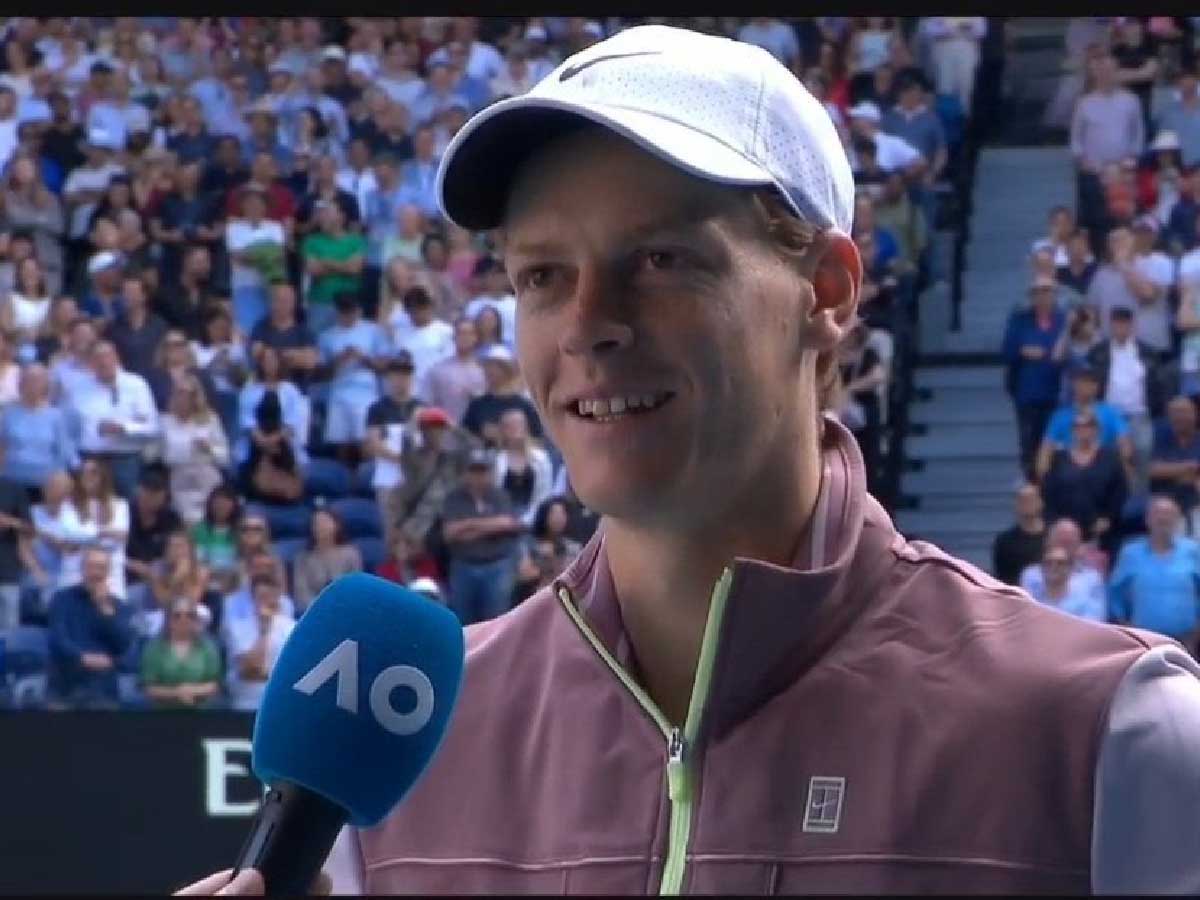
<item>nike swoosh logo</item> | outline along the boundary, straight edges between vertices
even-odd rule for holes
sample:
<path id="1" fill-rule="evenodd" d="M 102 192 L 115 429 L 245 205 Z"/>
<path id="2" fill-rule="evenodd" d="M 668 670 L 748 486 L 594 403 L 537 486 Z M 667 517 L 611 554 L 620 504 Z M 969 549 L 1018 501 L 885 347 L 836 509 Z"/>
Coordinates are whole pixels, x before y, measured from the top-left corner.
<path id="1" fill-rule="evenodd" d="M 638 51 L 620 54 L 613 54 L 596 57 L 582 62 L 563 70 L 559 76 L 559 82 L 566 82 L 588 68 L 599 63 L 611 60 L 653 55 L 660 55 L 662 51 Z"/>

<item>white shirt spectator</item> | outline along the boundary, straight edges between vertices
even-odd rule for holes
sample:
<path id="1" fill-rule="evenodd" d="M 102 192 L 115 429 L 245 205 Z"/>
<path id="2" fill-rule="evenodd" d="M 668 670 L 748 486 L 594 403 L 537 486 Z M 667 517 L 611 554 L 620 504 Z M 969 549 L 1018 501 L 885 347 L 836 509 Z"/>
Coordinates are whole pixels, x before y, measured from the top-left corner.
<path id="1" fill-rule="evenodd" d="M 1140 275 L 1153 283 L 1159 290 L 1159 296 L 1150 304 L 1138 304 L 1136 315 L 1137 336 L 1158 351 L 1168 351 L 1171 347 L 1171 323 L 1172 315 L 1168 299 L 1168 292 L 1176 277 L 1175 264 L 1169 256 L 1157 251 L 1135 256 L 1132 266 Z"/>
<path id="2" fill-rule="evenodd" d="M 1103 603 L 1106 591 L 1103 576 L 1094 568 L 1077 564 L 1069 577 L 1068 589 L 1072 597 L 1089 597 L 1098 598 L 1095 602 Z M 1022 570 L 1020 577 L 1020 587 L 1038 602 L 1046 602 L 1046 595 L 1044 577 L 1040 563 L 1034 563 Z"/>
<path id="3" fill-rule="evenodd" d="M 1136 341 L 1131 339 L 1122 346 L 1114 341 L 1110 343 L 1111 361 L 1105 398 L 1108 403 L 1127 416 L 1137 416 L 1147 412 L 1145 384 L 1146 374 L 1145 367 L 1138 354 Z"/>
<path id="4" fill-rule="evenodd" d="M 227 682 L 231 709 L 250 711 L 257 710 L 265 693 L 266 681 L 246 681 L 240 676 L 238 660 L 253 647 L 259 638 L 259 626 L 256 615 L 249 619 L 237 618 L 223 625 L 223 634 L 229 665 Z M 266 665 L 269 671 L 276 664 L 283 646 L 295 626 L 294 620 L 280 611 L 272 619 L 267 638 Z"/>
<path id="5" fill-rule="evenodd" d="M 906 168 L 922 159 L 922 153 L 902 138 L 882 131 L 877 131 L 874 137 L 876 148 L 876 156 L 879 167 L 888 173 Z"/>
<path id="6" fill-rule="evenodd" d="M 0 167 L 6 166 L 18 144 L 17 129 L 19 122 L 19 117 L 15 114 L 6 119 L 0 120 Z"/>
<path id="7" fill-rule="evenodd" d="M 360 217 L 365 219 L 367 208 L 367 198 L 377 187 L 377 180 L 373 168 L 369 165 L 361 171 L 357 171 L 349 167 L 344 168 L 336 175 L 336 183 L 339 188 L 353 195 L 357 202 Z"/>
<path id="8" fill-rule="evenodd" d="M 800 48 L 794 29 L 778 19 L 770 19 L 766 21 L 753 20 L 742 26 L 736 35 L 739 41 L 757 46 L 769 52 L 784 65 L 789 65 L 800 56 Z"/>
<path id="9" fill-rule="evenodd" d="M 50 373 L 53 397 L 60 407 L 69 408 L 71 399 L 78 396 L 95 378 L 93 368 L 89 365 L 78 361 L 71 355 L 52 363 Z"/>
<path id="10" fill-rule="evenodd" d="M 264 218 L 256 224 L 246 219 L 234 219 L 229 222 L 226 231 L 226 246 L 230 253 L 239 253 L 258 243 L 275 243 L 282 247 L 285 243 L 285 235 L 283 225 L 276 221 Z M 231 287 L 235 289 L 249 287 L 266 289 L 262 276 L 256 269 L 234 261 L 231 265 Z"/>
<path id="11" fill-rule="evenodd" d="M 111 135 L 114 141 L 124 148 L 129 134 L 141 131 L 148 134 L 151 130 L 150 111 L 142 104 L 130 101 L 120 105 L 108 100 L 103 100 L 96 103 L 90 108 L 86 124 L 88 129 L 98 128 Z"/>
<path id="12" fill-rule="evenodd" d="M 89 167 L 86 162 L 72 170 L 67 177 L 63 187 L 64 199 L 76 191 L 103 191 L 115 175 L 121 174 L 126 170 L 118 164 L 110 161 L 98 167 Z M 75 207 L 69 223 L 68 236 L 74 239 L 82 238 L 87 232 L 89 221 L 96 207 L 97 203 L 85 203 Z"/>
<path id="13" fill-rule="evenodd" d="M 411 354 L 414 365 L 414 383 L 420 384 L 431 367 L 454 353 L 454 327 L 443 321 L 436 319 L 426 325 L 418 327 L 410 324 L 407 329 L 394 331 L 397 350 L 406 350 Z"/>
<path id="14" fill-rule="evenodd" d="M 107 385 L 94 378 L 82 386 L 72 398 L 72 405 L 80 424 L 80 449 L 85 452 L 106 453 L 138 453 L 151 440 L 159 435 L 159 419 L 152 393 L 145 379 L 135 373 L 121 369 L 117 372 L 114 385 Z M 118 423 L 124 428 L 124 435 L 101 434 L 100 424 L 105 421 Z"/>
<path id="15" fill-rule="evenodd" d="M 526 452 L 528 464 L 533 473 L 533 487 L 528 505 L 517 513 L 526 526 L 532 526 L 538 509 L 545 500 L 551 496 L 554 479 L 553 465 L 547 453 L 539 447 L 531 445 Z M 500 450 L 495 456 L 494 473 L 496 486 L 502 489 L 504 480 L 509 468 L 509 456 L 507 450 Z"/>

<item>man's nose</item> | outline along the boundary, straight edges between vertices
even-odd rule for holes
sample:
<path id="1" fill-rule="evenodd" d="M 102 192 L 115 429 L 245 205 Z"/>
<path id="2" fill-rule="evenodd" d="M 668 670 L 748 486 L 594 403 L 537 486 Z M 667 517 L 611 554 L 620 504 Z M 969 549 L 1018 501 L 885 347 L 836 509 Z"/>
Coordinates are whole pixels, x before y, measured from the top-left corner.
<path id="1" fill-rule="evenodd" d="M 599 267 L 583 266 L 578 271 L 570 320 L 560 339 L 560 346 L 565 354 L 595 356 L 605 355 L 633 346 L 635 332 L 630 320 L 628 305 L 610 276 L 606 275 Z"/>

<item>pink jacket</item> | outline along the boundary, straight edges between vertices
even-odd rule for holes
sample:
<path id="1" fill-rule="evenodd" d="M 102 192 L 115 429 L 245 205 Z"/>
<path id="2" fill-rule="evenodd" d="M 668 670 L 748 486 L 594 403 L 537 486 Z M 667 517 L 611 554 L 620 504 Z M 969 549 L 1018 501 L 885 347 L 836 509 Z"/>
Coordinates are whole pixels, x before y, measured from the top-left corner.
<path id="1" fill-rule="evenodd" d="M 687 722 L 670 724 L 640 689 L 607 564 L 601 531 L 557 583 L 501 618 L 468 630 L 468 665 L 461 699 L 442 749 L 407 799 L 379 827 L 345 834 L 332 859 L 336 888 L 380 893 L 935 892 L 1087 892 L 1092 886 L 1093 821 L 1098 762 L 1112 699 L 1129 668 L 1166 640 L 1145 633 L 1072 619 L 924 543 L 905 541 L 865 489 L 861 457 L 848 431 L 828 421 L 823 486 L 809 541 L 793 569 L 738 558 L 716 585 Z"/>

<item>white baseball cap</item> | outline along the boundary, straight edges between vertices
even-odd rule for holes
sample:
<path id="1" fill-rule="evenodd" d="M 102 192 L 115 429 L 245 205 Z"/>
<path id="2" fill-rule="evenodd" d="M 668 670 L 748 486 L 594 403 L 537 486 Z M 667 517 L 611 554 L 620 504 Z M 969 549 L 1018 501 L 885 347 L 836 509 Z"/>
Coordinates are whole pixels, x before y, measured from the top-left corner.
<path id="1" fill-rule="evenodd" d="M 730 185 L 774 185 L 799 216 L 817 226 L 850 234 L 854 202 L 854 181 L 846 155 L 830 116 L 794 75 L 768 52 L 750 44 L 662 25 L 632 27 L 569 57 L 526 94 L 500 101 L 477 114 L 460 129 L 443 154 L 436 182 L 441 207 L 451 222 L 476 231 L 500 225 L 510 185 L 519 165 L 542 145 L 587 120 L 610 129 L 671 164 L 702 179 Z"/>
<path id="2" fill-rule="evenodd" d="M 878 123 L 881 119 L 881 113 L 877 105 L 870 101 L 863 101 L 849 109 L 848 113 L 850 118 L 864 118 Z"/>

